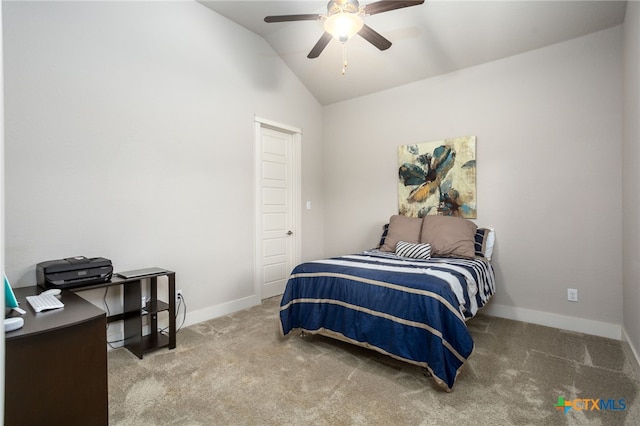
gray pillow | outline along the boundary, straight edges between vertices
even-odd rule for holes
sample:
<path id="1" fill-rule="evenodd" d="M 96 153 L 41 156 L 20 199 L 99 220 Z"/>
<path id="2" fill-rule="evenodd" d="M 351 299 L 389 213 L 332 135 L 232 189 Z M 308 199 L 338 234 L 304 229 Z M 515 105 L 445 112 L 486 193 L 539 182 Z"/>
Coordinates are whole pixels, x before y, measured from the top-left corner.
<path id="1" fill-rule="evenodd" d="M 461 218 L 449 216 L 437 216 L 424 216 L 423 221 L 420 243 L 431 244 L 431 257 L 452 257 L 475 258 L 475 237 L 477 225 L 471 221 Z"/>
<path id="2" fill-rule="evenodd" d="M 391 252 L 395 252 L 397 242 L 402 241 L 413 243 L 419 243 L 420 239 L 422 224 L 423 223 L 422 218 L 416 218 L 399 215 L 395 215 L 390 217 L 388 232 L 383 245 L 380 248 L 381 251 Z"/>

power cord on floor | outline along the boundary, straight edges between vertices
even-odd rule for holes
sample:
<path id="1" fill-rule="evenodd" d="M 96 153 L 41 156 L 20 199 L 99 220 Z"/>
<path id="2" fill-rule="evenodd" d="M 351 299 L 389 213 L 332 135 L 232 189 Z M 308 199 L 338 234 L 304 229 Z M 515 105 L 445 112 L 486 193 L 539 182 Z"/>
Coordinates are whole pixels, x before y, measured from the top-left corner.
<path id="1" fill-rule="evenodd" d="M 180 306 L 183 306 L 183 316 L 181 324 L 177 328 L 176 332 L 178 332 L 184 325 L 186 321 L 186 317 L 187 309 L 186 301 L 184 297 L 182 293 L 178 295 L 179 303 L 178 307 L 176 309 L 176 321 L 178 316 Z"/>
<path id="2" fill-rule="evenodd" d="M 186 321 L 186 316 L 187 308 L 186 301 L 182 293 L 178 293 L 177 296 L 178 303 L 176 307 L 175 318 L 177 322 L 181 306 L 183 311 L 182 316 L 183 316 L 181 324 L 176 328 L 176 335 L 184 325 Z M 168 326 L 158 330 L 161 333 L 167 335 Z"/>

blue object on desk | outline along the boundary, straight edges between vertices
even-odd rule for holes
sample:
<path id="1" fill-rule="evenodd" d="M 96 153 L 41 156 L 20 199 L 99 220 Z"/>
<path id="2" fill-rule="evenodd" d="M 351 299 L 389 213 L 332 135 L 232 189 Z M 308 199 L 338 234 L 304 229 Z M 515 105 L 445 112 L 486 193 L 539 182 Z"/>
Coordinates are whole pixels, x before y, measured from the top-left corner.
<path id="1" fill-rule="evenodd" d="M 6 274 L 4 276 L 5 298 L 5 304 L 7 308 L 14 309 L 19 307 L 17 300 L 14 294 Z"/>

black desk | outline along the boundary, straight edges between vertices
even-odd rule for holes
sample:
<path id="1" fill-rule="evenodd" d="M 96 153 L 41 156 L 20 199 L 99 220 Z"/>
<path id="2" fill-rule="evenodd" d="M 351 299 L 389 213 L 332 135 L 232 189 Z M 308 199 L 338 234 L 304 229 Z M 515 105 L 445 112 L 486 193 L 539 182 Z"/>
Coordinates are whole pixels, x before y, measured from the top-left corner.
<path id="1" fill-rule="evenodd" d="M 61 292 L 61 299 L 65 308 L 36 313 L 26 300 L 26 296 L 38 294 L 42 290 L 34 286 L 15 289 L 16 298 L 25 311 L 23 328 L 6 333 L 5 374 L 5 425 L 63 424 L 68 425 L 108 425 L 108 401 L 106 335 L 106 317 L 104 312 L 79 296 L 68 291 Z"/>

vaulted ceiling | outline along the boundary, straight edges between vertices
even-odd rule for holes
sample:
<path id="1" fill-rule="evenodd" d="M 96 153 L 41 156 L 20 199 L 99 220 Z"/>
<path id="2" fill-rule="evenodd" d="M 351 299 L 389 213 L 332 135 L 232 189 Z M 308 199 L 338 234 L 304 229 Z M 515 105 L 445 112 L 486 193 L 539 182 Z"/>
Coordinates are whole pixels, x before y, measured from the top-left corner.
<path id="1" fill-rule="evenodd" d="M 365 17 L 365 23 L 394 44 L 387 50 L 381 51 L 358 35 L 344 44 L 349 65 L 342 75 L 343 44 L 333 39 L 318 58 L 309 60 L 306 56 L 324 32 L 321 23 L 314 21 L 266 23 L 263 17 L 271 15 L 306 14 L 326 14 L 327 1 L 234 1 L 198 0 L 202 4 L 264 38 L 323 106 L 431 77 L 533 50 L 622 24 L 626 8 L 625 1 L 529 1 L 521 0 L 499 1 L 464 1 L 426 0 L 424 4 Z M 375 2 L 360 0 L 360 6 Z"/>

